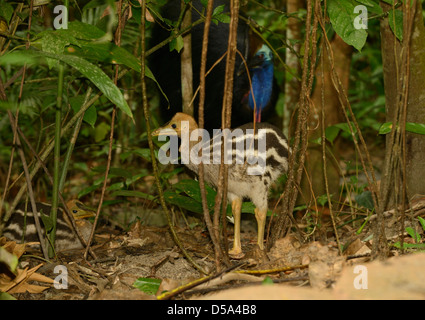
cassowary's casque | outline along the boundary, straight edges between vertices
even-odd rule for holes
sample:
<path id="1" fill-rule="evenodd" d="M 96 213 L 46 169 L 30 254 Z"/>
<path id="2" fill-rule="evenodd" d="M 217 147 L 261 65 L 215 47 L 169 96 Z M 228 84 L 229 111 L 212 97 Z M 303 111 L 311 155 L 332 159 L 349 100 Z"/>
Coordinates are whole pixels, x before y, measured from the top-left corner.
<path id="1" fill-rule="evenodd" d="M 3 234 L 8 240 L 15 241 L 19 243 L 40 242 L 37 233 L 32 210 L 28 207 L 26 210 L 24 204 L 20 204 L 15 210 L 7 223 Z M 72 226 L 65 212 L 62 208 L 58 208 L 55 250 L 58 251 L 84 248 Z M 72 200 L 67 203 L 67 207 L 73 215 L 77 227 L 86 241 L 88 240 L 92 229 L 92 224 L 83 218 L 95 216 L 95 212 L 83 205 L 80 201 Z M 51 209 L 51 205 L 43 203 L 36 203 L 38 214 L 40 218 L 42 214 L 49 216 Z M 43 223 L 41 223 L 43 235 L 45 233 Z"/>
<path id="2" fill-rule="evenodd" d="M 264 231 L 268 206 L 268 192 L 272 183 L 288 169 L 288 145 L 285 137 L 278 128 L 266 123 L 256 123 L 254 132 L 254 123 L 249 123 L 231 131 L 230 138 L 232 148 L 226 148 L 225 155 L 231 155 L 231 161 L 228 168 L 228 198 L 231 203 L 234 220 L 234 245 L 229 254 L 235 257 L 240 257 L 242 253 L 240 238 L 240 223 L 242 202 L 244 198 L 250 198 L 256 207 L 255 214 L 258 225 L 258 245 L 263 250 Z M 191 150 L 201 150 L 207 154 L 203 161 L 205 181 L 213 186 L 217 186 L 219 175 L 219 168 L 221 160 L 220 154 L 216 157 L 215 151 L 222 152 L 219 144 L 221 140 L 214 137 L 199 148 L 197 139 L 185 139 L 184 136 L 189 137 L 192 132 L 198 128 L 195 120 L 189 115 L 182 113 L 177 113 L 169 123 L 153 132 L 153 136 L 180 136 L 181 140 L 180 150 L 181 154 L 190 154 Z M 193 151 L 185 165 L 197 174 L 199 165 L 194 161 Z M 218 163 L 213 160 L 218 158 Z"/>
<path id="3" fill-rule="evenodd" d="M 275 106 L 278 96 L 279 89 L 273 74 L 273 56 L 271 51 L 258 36 L 251 32 L 249 26 L 240 18 L 238 27 L 237 48 L 244 58 L 248 66 L 254 95 L 256 103 L 256 121 L 266 120 L 275 114 Z M 160 86 L 168 98 L 169 102 L 161 95 L 161 103 L 160 107 L 163 119 L 168 121 L 176 113 L 182 111 L 182 95 L 180 73 L 180 54 L 174 50 L 170 52 L 168 44 L 151 55 L 150 62 L 150 67 Z M 237 127 L 248 122 L 252 122 L 254 118 L 254 101 L 245 65 L 240 55 L 236 53 L 236 65 L 234 75 L 234 81 L 232 111 L 232 127 Z M 223 97 L 225 74 L 225 59 L 223 59 L 206 78 L 206 92 L 204 112 L 205 116 L 205 128 L 211 133 L 213 129 L 221 128 L 221 112 Z M 229 23 L 218 22 L 210 25 L 207 59 L 207 72 L 226 51 L 228 45 Z M 194 91 L 199 87 L 202 43 L 204 24 L 200 24 L 192 28 L 192 49 L 193 83 Z M 170 0 L 162 9 L 162 16 L 172 21 L 177 21 L 180 13 L 181 0 Z M 170 30 L 164 28 L 165 22 L 155 24 L 152 33 L 152 47 L 170 36 Z M 200 16 L 197 10 L 203 13 L 204 9 L 199 0 L 191 2 L 196 9 L 192 11 L 192 21 L 198 20 Z M 224 5 L 224 12 L 229 13 L 229 1 L 221 0 L 215 0 L 214 7 Z M 198 118 L 197 108 L 199 104 L 198 99 L 194 100 L 195 119 Z"/>

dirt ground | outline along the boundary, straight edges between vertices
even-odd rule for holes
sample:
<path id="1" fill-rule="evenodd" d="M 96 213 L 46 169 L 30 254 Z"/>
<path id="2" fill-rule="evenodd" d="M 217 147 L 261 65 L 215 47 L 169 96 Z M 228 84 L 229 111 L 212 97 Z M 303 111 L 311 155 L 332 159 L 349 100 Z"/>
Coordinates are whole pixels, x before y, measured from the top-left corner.
<path id="1" fill-rule="evenodd" d="M 7 292 L 17 299 L 72 300 L 156 300 L 158 295 L 162 298 L 179 300 L 194 299 L 230 300 L 273 299 L 425 299 L 425 274 L 422 269 L 425 264 L 425 253 L 418 252 L 401 255 L 392 250 L 393 256 L 384 261 L 369 261 L 371 241 L 366 234 L 353 240 L 341 257 L 334 240 L 300 242 L 294 232 L 278 240 L 267 254 L 260 251 L 255 244 L 256 228 L 254 219 L 244 219 L 242 226 L 242 240 L 245 256 L 239 260 L 231 260 L 232 264 L 238 267 L 202 283 L 198 280 L 204 277 L 184 256 L 173 240 L 164 222 L 149 226 L 136 222 L 128 232 L 121 232 L 105 227 L 97 229 L 96 241 L 93 249 L 97 258 L 89 257 L 87 261 L 83 259 L 82 250 L 58 253 L 59 259 L 51 263 L 46 263 L 27 252 L 20 259 L 20 277 L 8 279 L 15 283 Z M 200 224 L 192 228 L 177 228 L 179 238 L 195 262 L 208 273 L 215 270 L 213 249 L 208 236 Z M 138 278 L 159 279 L 161 283 L 155 292 L 142 291 L 132 286 Z M 66 289 L 56 289 L 52 281 L 60 274 L 54 270 L 57 265 L 66 266 L 68 283 Z M 232 239 L 231 230 L 229 226 L 229 244 Z M 6 280 L 0 276 L 0 285 Z M 29 273 L 41 276 L 32 278 Z M 179 293 L 172 291 L 180 287 Z"/>

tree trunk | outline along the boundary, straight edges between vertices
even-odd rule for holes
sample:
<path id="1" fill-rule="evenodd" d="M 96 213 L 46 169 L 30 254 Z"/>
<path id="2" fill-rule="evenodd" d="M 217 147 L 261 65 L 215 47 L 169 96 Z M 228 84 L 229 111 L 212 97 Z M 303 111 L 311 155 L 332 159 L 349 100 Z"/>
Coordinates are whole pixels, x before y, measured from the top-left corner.
<path id="1" fill-rule="evenodd" d="M 322 90 L 324 97 L 324 112 L 325 116 L 324 123 L 326 127 L 345 121 L 340 105 L 338 94 L 334 88 L 331 78 L 331 63 L 326 53 L 325 56 L 320 58 L 316 71 L 315 78 L 316 82 L 312 96 L 312 107 L 309 120 L 309 140 L 318 139 L 322 134 L 321 118 L 322 110 Z M 322 149 L 321 146 L 310 143 L 307 151 L 306 164 L 306 169 L 309 179 L 304 175 L 301 184 L 302 192 L 305 197 L 297 199 L 299 203 L 311 202 L 312 198 L 311 190 L 315 197 L 326 194 Z M 350 67 L 352 54 L 352 47 L 348 45 L 336 34 L 331 43 L 334 61 L 332 61 L 342 83 L 345 91 L 348 92 Z M 338 150 L 340 146 L 340 139 L 336 138 L 333 145 L 328 144 L 328 149 L 331 151 L 326 153 L 326 172 L 330 194 L 333 194 L 335 199 L 339 192 L 340 173 L 334 159 L 338 159 Z M 322 55 L 326 52 L 322 50 Z"/>
<path id="2" fill-rule="evenodd" d="M 299 75 L 301 74 L 301 65 L 297 55 L 300 51 L 302 36 L 301 32 L 302 24 L 300 20 L 295 18 L 288 18 L 287 23 L 286 35 L 288 43 L 292 41 L 297 41 L 292 47 L 293 51 L 289 48 L 286 49 L 285 58 L 287 66 L 291 69 L 294 74 Z M 283 119 L 283 128 L 287 136 L 291 135 L 292 137 L 293 132 L 290 132 L 290 126 L 291 116 L 296 108 L 298 102 L 300 90 L 300 83 L 298 79 L 287 72 L 285 82 L 285 106 L 282 117 Z M 305 7 L 304 1 L 294 0 L 287 0 L 286 7 L 287 15 L 296 12 Z"/>
<path id="3" fill-rule="evenodd" d="M 413 26 L 411 33 L 410 47 L 409 68 L 410 77 L 408 81 L 407 113 L 406 118 L 406 122 L 425 123 L 425 96 L 424 92 L 425 74 L 425 31 L 423 18 L 421 1 L 418 0 L 416 4 L 416 13 L 414 17 Z M 399 102 L 399 94 L 403 89 L 401 85 L 403 79 L 397 79 L 397 70 L 406 67 L 401 59 L 401 49 L 402 45 L 399 40 L 395 37 L 389 26 L 388 17 L 382 19 L 380 25 L 384 80 L 386 103 L 386 117 L 387 121 L 393 121 L 394 113 Z M 406 170 L 405 174 L 407 187 L 407 196 L 410 200 L 414 194 L 425 194 L 425 169 L 424 164 L 425 136 L 418 134 L 406 132 Z M 380 2 L 384 11 L 391 11 L 391 6 Z M 388 144 L 389 135 L 387 135 L 387 142 Z M 384 176 L 383 179 L 388 178 Z"/>

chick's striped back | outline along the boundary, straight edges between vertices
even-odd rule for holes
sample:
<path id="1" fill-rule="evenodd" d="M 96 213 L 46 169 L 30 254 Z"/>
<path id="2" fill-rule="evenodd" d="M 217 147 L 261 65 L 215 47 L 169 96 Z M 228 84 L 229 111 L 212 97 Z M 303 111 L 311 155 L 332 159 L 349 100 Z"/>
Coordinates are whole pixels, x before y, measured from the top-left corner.
<path id="1" fill-rule="evenodd" d="M 29 204 L 27 207 L 24 203 L 20 203 L 16 208 L 11 217 L 8 221 L 2 234 L 9 240 L 19 243 L 34 242 L 39 242 L 39 240 L 35 224 L 33 213 Z M 59 251 L 66 249 L 73 249 L 82 248 L 83 246 L 65 213 L 64 209 L 58 208 L 55 249 Z M 37 213 L 39 217 L 43 235 L 46 235 L 44 225 L 41 219 L 41 214 L 49 216 L 51 211 L 51 205 L 44 203 L 36 203 Z M 87 240 L 91 230 L 91 223 L 86 220 L 77 220 L 76 224 L 85 239 Z M 75 217 L 80 213 L 80 209 L 76 207 L 71 207 L 70 210 Z"/>

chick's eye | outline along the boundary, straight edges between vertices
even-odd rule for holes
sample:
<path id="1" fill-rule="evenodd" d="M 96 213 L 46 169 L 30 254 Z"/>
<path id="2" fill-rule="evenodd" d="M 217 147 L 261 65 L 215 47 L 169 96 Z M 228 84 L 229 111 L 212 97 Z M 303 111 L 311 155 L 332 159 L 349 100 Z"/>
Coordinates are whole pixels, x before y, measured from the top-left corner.
<path id="1" fill-rule="evenodd" d="M 177 125 L 176 124 L 172 124 L 171 127 L 174 129 L 176 129 Z"/>
<path id="2" fill-rule="evenodd" d="M 259 57 L 260 59 L 264 59 L 264 54 L 260 54 Z"/>
<path id="3" fill-rule="evenodd" d="M 73 208 L 72 213 L 77 213 L 78 212 L 75 208 L 74 210 Z"/>

